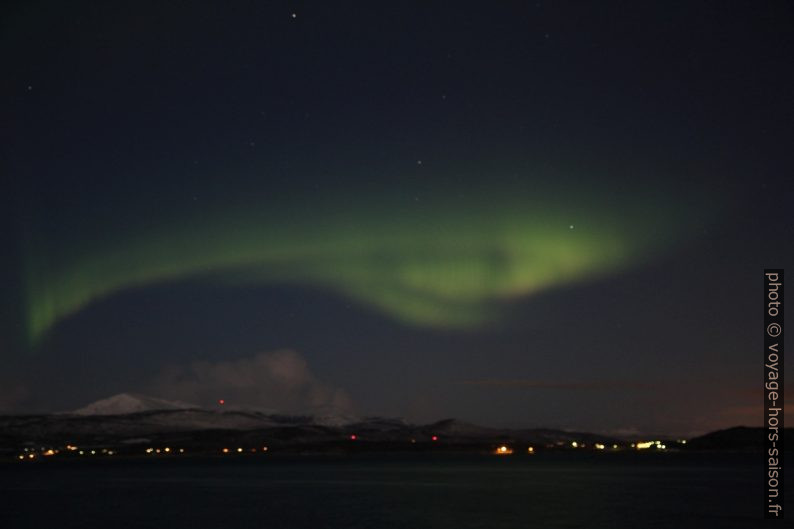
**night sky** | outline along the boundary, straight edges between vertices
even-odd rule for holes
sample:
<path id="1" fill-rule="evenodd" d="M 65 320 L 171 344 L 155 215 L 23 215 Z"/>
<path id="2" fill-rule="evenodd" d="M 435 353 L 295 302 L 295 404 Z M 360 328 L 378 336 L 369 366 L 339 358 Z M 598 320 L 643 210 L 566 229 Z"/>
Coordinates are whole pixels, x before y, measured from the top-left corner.
<path id="1" fill-rule="evenodd" d="M 548 426 L 622 434 L 659 432 L 683 435 L 761 420 L 762 270 L 794 264 L 794 183 L 794 13 L 787 2 L 357 2 L 25 2 L 4 6 L 0 34 L 3 53 L 2 204 L 0 330 L 0 412 L 66 411 L 117 393 L 134 392 L 209 406 L 224 397 L 228 406 L 294 413 L 400 416 L 415 422 L 452 417 L 493 426 Z"/>

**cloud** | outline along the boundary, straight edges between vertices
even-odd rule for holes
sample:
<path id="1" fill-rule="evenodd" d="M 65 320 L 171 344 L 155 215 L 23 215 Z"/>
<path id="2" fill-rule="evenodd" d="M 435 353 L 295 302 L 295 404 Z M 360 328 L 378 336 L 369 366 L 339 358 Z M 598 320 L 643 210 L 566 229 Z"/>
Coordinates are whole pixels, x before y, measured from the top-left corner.
<path id="1" fill-rule="evenodd" d="M 219 362 L 197 361 L 187 365 L 166 367 L 153 381 L 147 391 L 163 398 L 189 402 L 208 407 L 217 406 L 219 399 L 223 399 L 230 409 L 239 408 L 256 409 L 289 414 L 327 414 L 350 413 L 352 406 L 351 400 L 345 391 L 330 386 L 319 381 L 311 371 L 302 355 L 290 350 L 260 353 L 250 358 Z"/>

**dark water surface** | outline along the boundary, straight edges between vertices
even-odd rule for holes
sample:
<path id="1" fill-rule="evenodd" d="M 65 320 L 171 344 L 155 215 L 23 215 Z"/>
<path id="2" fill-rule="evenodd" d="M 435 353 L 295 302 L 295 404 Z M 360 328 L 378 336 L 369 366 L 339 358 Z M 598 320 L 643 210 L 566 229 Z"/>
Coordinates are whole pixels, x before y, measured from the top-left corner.
<path id="1" fill-rule="evenodd" d="M 590 454 L 552 453 L 533 456 L 392 455 L 190 458 L 125 460 L 57 461 L 0 465 L 0 527 L 5 528 L 267 528 L 437 528 L 441 529 L 562 528 L 746 528 L 771 526 L 761 521 L 762 469 L 760 457 L 744 454 Z M 786 508 L 794 517 L 794 507 L 787 501 Z"/>

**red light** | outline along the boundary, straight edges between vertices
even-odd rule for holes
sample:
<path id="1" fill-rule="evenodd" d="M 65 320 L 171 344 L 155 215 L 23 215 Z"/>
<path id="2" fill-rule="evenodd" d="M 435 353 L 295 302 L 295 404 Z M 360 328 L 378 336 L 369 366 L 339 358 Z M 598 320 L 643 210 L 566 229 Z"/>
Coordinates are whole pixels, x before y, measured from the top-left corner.
<path id="1" fill-rule="evenodd" d="M 438 437 L 434 435 L 433 437 L 432 435 L 432 441 L 437 441 L 438 439 Z"/>
<path id="2" fill-rule="evenodd" d="M 219 399 L 218 401 L 219 405 L 223 405 L 225 404 L 225 400 L 223 399 Z"/>
<path id="3" fill-rule="evenodd" d="M 352 440 L 356 440 L 357 438 L 358 437 L 354 434 L 350 436 L 351 441 Z"/>

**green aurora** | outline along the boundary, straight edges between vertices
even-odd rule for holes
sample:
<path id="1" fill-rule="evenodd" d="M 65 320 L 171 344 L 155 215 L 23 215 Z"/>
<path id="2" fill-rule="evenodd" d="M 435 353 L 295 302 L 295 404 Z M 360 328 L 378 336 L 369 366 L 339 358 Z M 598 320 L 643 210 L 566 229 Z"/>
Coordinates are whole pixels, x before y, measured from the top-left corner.
<path id="1" fill-rule="evenodd" d="M 30 346 L 39 342 L 57 323 L 89 306 L 124 290 L 189 279 L 241 285 L 295 284 L 329 290 L 368 306 L 406 324 L 444 328 L 476 328 L 501 319 L 509 302 L 545 289 L 620 271 L 663 250 L 679 237 L 684 215 L 671 213 L 670 203 L 654 195 L 620 200 L 603 193 L 518 188 L 474 189 L 453 193 L 430 190 L 418 196 L 401 193 L 306 198 L 276 196 L 237 205 L 203 209 L 200 214 L 178 211 L 170 216 L 133 223 L 125 229 L 97 227 L 89 237 L 77 229 L 60 234 L 59 240 L 38 236 L 28 241 L 25 296 L 27 335 Z"/>

